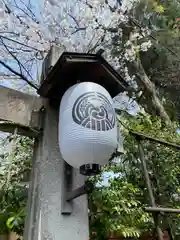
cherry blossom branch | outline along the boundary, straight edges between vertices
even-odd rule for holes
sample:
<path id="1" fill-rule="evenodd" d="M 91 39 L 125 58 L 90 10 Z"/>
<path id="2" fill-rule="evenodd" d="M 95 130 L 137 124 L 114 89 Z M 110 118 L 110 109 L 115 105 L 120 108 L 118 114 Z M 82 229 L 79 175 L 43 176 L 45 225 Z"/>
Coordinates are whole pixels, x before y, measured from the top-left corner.
<path id="1" fill-rule="evenodd" d="M 140 29 L 142 29 L 143 28 L 139 22 L 135 19 L 133 17 L 129 16 L 129 20 L 136 26 Z M 179 57 L 176 52 L 175 52 L 171 49 L 168 47 L 167 47 L 161 46 L 166 49 L 172 54 L 179 58 Z M 161 45 L 158 39 L 154 37 L 154 36 L 150 34 L 150 37 L 159 44 Z"/>
<path id="2" fill-rule="evenodd" d="M 7 11 L 5 11 L 9 14 L 13 14 L 19 21 L 21 25 L 22 24 L 26 25 L 26 23 L 24 23 L 20 17 L 12 12 L 12 11 L 9 7 L 5 2 L 4 0 L 3 1 L 4 5 Z"/>
<path id="3" fill-rule="evenodd" d="M 86 27 L 79 27 L 81 28 L 77 28 L 74 32 L 73 30 L 72 35 L 80 31 L 85 31 L 86 29 Z"/>
<path id="4" fill-rule="evenodd" d="M 21 1 L 21 0 L 20 1 L 26 8 L 30 13 L 31 15 L 28 14 L 25 10 L 18 6 L 17 2 L 15 1 L 17 0 L 14 0 L 16 6 L 15 7 L 24 13 L 24 14 L 30 18 L 38 24 L 39 24 L 39 22 L 36 17 L 34 13 L 32 11 L 24 2 L 25 1 Z"/>
<path id="5" fill-rule="evenodd" d="M 78 27 L 79 28 L 80 27 L 79 24 L 78 20 L 72 15 L 69 13 L 68 12 L 68 16 L 71 17 Z"/>
<path id="6" fill-rule="evenodd" d="M 21 25 L 23 25 L 28 29 L 30 29 L 30 26 L 26 23 L 28 22 L 27 20 L 25 21 L 22 20 L 23 16 L 21 19 L 21 16 L 18 15 L 13 12 L 10 8 L 5 2 L 6 1 L 2 0 L 5 6 L 7 11 L 5 11 L 9 14 L 13 14 L 19 21 Z M 26 15 L 29 17 L 38 24 L 39 24 L 39 21 L 36 19 L 34 19 L 30 16 L 28 16 L 30 15 L 18 6 L 15 0 L 14 1 L 16 5 L 17 6 L 13 6 L 15 7 L 21 11 Z M 36 33 L 40 38 L 41 40 L 42 38 L 42 37 L 39 31 L 36 32 Z M 30 9 L 29 11 L 35 16 Z M 24 4 L 27 8 L 29 7 Z M 30 47 L 29 45 L 28 47 Z"/>
<path id="7" fill-rule="evenodd" d="M 68 16 L 71 17 L 77 26 L 76 28 L 75 26 L 76 30 L 72 32 L 72 35 L 80 31 L 85 31 L 87 27 L 80 27 L 78 20 L 72 15 L 69 13 L 68 12 Z"/>
<path id="8" fill-rule="evenodd" d="M 16 37 L 23 37 L 27 39 L 29 37 L 26 35 L 21 33 L 21 34 L 11 31 L 0 31 L 0 34 L 5 34 L 5 35 L 1 35 L 3 36 L 1 37 L 8 38 L 6 35 L 6 33 L 7 34 L 12 35 Z M 40 37 L 38 38 L 42 39 L 42 36 L 41 36 L 39 31 L 36 32 L 36 34 Z M 28 48 L 33 48 L 31 46 L 27 45 Z M 42 43 L 41 42 L 37 40 L 36 42 Z M 10 40 L 12 41 L 14 40 L 12 39 Z M 7 39 L 9 40 L 11 39 Z M 32 39 L 31 41 L 33 41 Z M 39 49 L 38 51 L 40 51 Z M 20 42 L 19 43 L 20 45 Z"/>
<path id="9" fill-rule="evenodd" d="M 0 59 L 0 64 L 14 74 L 19 77 L 26 82 L 32 87 L 37 90 L 38 90 L 38 87 L 35 85 L 30 81 L 22 74 L 18 72 L 11 67 L 7 64 L 1 60 Z"/>
<path id="10" fill-rule="evenodd" d="M 19 66 L 21 73 L 22 75 L 22 67 L 24 70 L 31 78 L 32 80 L 32 77 L 30 73 L 29 72 L 17 58 L 8 48 L 1 37 L 0 38 L 0 39 L 3 45 L 7 51 L 13 58 L 14 59 L 15 59 Z"/>
<path id="11" fill-rule="evenodd" d="M 0 37 L 12 42 L 16 43 L 20 45 L 31 49 L 36 51 L 37 52 L 41 52 L 39 49 L 35 48 L 21 42 L 10 38 L 2 35 L 0 35 Z"/>

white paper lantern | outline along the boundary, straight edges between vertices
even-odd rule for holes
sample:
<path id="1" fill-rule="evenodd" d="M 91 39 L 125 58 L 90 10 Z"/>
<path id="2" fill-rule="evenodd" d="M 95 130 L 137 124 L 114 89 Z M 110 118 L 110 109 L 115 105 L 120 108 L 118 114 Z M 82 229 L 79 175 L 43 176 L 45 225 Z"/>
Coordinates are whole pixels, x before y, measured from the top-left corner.
<path id="1" fill-rule="evenodd" d="M 117 147 L 117 129 L 115 112 L 113 106 L 113 100 L 107 91 L 100 85 L 90 82 L 83 82 L 70 87 L 65 93 L 61 101 L 59 114 L 59 145 L 62 156 L 67 163 L 76 168 L 78 168 L 83 165 L 90 164 L 97 164 L 102 165 L 106 164 Z"/>

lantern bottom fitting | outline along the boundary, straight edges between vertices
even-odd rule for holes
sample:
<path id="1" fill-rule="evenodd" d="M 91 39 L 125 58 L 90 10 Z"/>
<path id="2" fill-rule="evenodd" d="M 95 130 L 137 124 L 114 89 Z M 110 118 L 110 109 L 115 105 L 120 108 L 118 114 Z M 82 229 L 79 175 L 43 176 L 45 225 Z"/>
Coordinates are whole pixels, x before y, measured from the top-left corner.
<path id="1" fill-rule="evenodd" d="M 101 169 L 100 165 L 98 164 L 88 164 L 80 166 L 80 174 L 83 175 L 88 176 L 92 176 L 100 173 Z"/>

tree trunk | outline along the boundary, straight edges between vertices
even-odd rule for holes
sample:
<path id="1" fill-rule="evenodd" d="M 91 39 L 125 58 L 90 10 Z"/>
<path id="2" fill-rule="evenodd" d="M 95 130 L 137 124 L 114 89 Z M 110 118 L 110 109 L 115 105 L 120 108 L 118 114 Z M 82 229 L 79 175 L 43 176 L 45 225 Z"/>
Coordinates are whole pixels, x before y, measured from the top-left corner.
<path id="1" fill-rule="evenodd" d="M 163 105 L 158 96 L 155 85 L 153 84 L 147 75 L 143 67 L 140 59 L 138 57 L 131 65 L 134 71 L 136 76 L 137 76 L 139 81 L 139 84 L 142 88 L 142 84 L 143 85 L 145 92 L 151 97 L 153 106 L 156 110 L 158 114 L 161 118 L 166 124 L 169 124 L 171 121 Z"/>

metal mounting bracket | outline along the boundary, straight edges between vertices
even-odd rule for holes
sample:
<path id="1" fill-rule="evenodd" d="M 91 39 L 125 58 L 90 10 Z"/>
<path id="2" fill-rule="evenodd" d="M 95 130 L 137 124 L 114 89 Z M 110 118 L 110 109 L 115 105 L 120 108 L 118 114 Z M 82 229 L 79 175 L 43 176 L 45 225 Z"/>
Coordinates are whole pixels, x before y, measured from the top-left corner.
<path id="1" fill-rule="evenodd" d="M 93 188 L 93 184 L 90 182 L 86 181 L 85 184 L 80 187 L 73 190 L 72 191 L 73 173 L 73 168 L 64 161 L 63 162 L 63 173 L 62 190 L 61 209 L 61 214 L 68 215 L 69 215 L 72 213 L 73 209 L 73 199 L 75 199 L 85 194 L 91 193 Z"/>
<path id="2" fill-rule="evenodd" d="M 62 165 L 63 163 L 62 170 L 62 175 L 61 196 L 61 213 L 64 214 L 70 215 L 72 212 L 72 202 L 70 202 L 66 201 L 67 196 L 67 192 L 71 191 L 72 190 L 73 172 L 73 168 L 63 160 L 62 161 Z"/>

